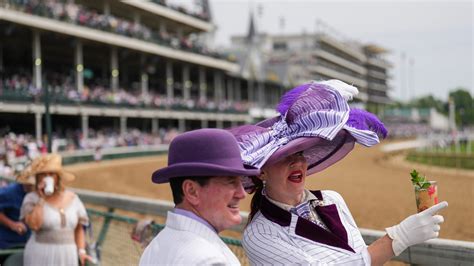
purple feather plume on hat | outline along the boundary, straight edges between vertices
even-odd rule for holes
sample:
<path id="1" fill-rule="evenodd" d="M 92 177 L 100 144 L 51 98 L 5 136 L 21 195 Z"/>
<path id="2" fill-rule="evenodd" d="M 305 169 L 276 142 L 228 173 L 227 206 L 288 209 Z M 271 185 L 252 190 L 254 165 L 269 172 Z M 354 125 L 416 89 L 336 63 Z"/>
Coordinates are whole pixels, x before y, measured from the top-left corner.
<path id="1" fill-rule="evenodd" d="M 295 101 L 297 100 L 300 95 L 308 89 L 311 85 L 312 84 L 308 83 L 296 87 L 287 92 L 282 96 L 280 101 L 276 109 L 282 115 L 284 115 Z"/>
<path id="2" fill-rule="evenodd" d="M 386 139 L 388 132 L 383 123 L 373 114 L 367 111 L 360 109 L 351 109 L 349 115 L 349 119 L 345 124 L 351 127 L 362 130 L 369 130 L 374 132 L 378 135 Z"/>

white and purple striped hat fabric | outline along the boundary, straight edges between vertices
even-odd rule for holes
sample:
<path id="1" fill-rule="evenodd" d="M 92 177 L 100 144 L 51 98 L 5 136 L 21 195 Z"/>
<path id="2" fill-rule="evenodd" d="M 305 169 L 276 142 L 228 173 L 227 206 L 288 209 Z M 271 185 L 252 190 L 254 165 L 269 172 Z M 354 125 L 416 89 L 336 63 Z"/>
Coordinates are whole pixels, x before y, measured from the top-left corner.
<path id="1" fill-rule="evenodd" d="M 363 110 L 351 110 L 347 101 L 359 92 L 356 88 L 338 80 L 330 80 L 322 82 L 313 82 L 299 86 L 285 94 L 277 108 L 280 113 L 278 117 L 263 121 L 255 125 L 247 125 L 235 128 L 230 130 L 238 141 L 244 163 L 249 166 L 260 168 L 268 162 L 275 162 L 296 152 L 303 151 L 308 162 L 308 175 L 322 170 L 343 158 L 353 147 L 355 141 L 365 146 L 372 146 L 380 142 L 378 134 L 385 136 L 386 131 L 381 122 L 372 114 Z"/>

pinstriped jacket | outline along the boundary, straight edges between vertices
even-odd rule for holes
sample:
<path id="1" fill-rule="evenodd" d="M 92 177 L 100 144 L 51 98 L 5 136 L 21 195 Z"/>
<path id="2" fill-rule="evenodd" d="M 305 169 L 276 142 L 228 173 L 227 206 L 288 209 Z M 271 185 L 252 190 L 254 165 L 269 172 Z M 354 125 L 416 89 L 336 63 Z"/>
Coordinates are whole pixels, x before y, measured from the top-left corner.
<path id="1" fill-rule="evenodd" d="M 371 261 L 366 245 L 344 200 L 336 191 L 311 191 L 318 199 L 331 204 L 315 207 L 316 211 L 321 219 L 330 230 L 330 232 L 307 220 L 280 208 L 264 197 L 262 198 L 261 209 L 255 216 L 244 232 L 243 241 L 243 246 L 252 265 L 287 265 L 291 264 L 308 265 L 370 265 Z"/>
<path id="2" fill-rule="evenodd" d="M 152 241 L 147 247 L 141 257 L 139 265 L 143 266 L 146 265 L 240 265 L 240 262 L 227 246 L 220 238 L 218 234 L 203 224 L 195 220 L 185 216 L 168 211 L 167 217 L 166 226 Z"/>

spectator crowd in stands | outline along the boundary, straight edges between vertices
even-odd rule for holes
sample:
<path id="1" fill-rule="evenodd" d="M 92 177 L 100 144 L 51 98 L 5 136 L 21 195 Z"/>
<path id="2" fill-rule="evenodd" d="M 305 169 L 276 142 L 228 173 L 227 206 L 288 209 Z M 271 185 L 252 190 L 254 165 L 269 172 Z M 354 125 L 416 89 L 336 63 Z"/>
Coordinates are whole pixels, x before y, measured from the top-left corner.
<path id="1" fill-rule="evenodd" d="M 51 102 L 67 104 L 73 103 L 103 105 L 114 105 L 130 107 L 145 107 L 165 109 L 209 111 L 230 112 L 247 112 L 250 107 L 250 103 L 243 101 L 239 102 L 233 101 L 222 101 L 216 102 L 211 100 L 197 99 L 184 99 L 179 97 L 169 98 L 152 90 L 146 93 L 142 93 L 142 91 L 131 91 L 120 88 L 115 91 L 104 85 L 106 81 L 96 80 L 89 85 L 84 85 L 83 91 L 79 92 L 76 88 L 72 77 L 64 75 L 47 73 L 45 76 L 51 77 L 51 81 L 46 86 L 51 87 L 50 98 Z M 33 85 L 31 74 L 24 70 L 20 70 L 14 74 L 9 75 L 0 79 L 0 97 L 5 98 L 12 97 L 16 99 L 23 97 L 27 100 L 39 99 L 42 92 Z M 174 83 L 177 88 L 182 87 L 180 83 Z"/>
<path id="2" fill-rule="evenodd" d="M 154 134 L 142 132 L 137 129 L 130 129 L 124 134 L 120 134 L 109 128 L 98 130 L 89 129 L 88 138 L 85 138 L 80 130 L 67 130 L 64 134 L 60 135 L 53 133 L 52 148 L 53 152 L 58 152 L 82 150 L 93 150 L 98 148 L 103 149 L 117 147 L 146 146 L 152 146 L 162 144 L 169 144 L 175 136 L 179 134 L 178 130 L 173 128 L 168 129 L 160 128 L 158 132 Z M 17 134 L 10 132 L 0 138 L 0 176 L 10 176 L 17 172 L 22 171 L 22 165 L 28 161 L 33 160 L 41 154 L 47 154 L 46 140 L 38 140 L 29 134 Z M 9 129 L 4 129 L 0 131 L 6 132 Z"/>
<path id="3" fill-rule="evenodd" d="M 390 133 L 388 138 L 411 138 L 421 136 L 425 136 L 433 132 L 433 130 L 428 124 L 424 123 L 412 123 L 404 122 L 402 123 L 398 122 L 396 123 L 392 122 L 389 122 L 385 123 L 387 129 Z"/>
<path id="4" fill-rule="evenodd" d="M 28 13 L 49 18 L 101 30 L 106 31 L 163 45 L 174 48 L 227 60 L 232 60 L 227 55 L 219 53 L 208 48 L 199 41 L 198 37 L 194 34 L 187 36 L 179 36 L 162 29 L 155 30 L 145 25 L 125 19 L 117 17 L 111 14 L 103 14 L 91 8 L 76 4 L 71 1 L 49 0 L 45 1 L 31 0 L 8 0 L 9 5 L 6 7 L 13 8 Z M 173 6 L 168 7 L 186 13 L 185 9 Z M 187 14 L 197 17 L 197 15 L 192 13 Z M 163 6 L 167 3 L 159 3 Z M 203 17 L 209 17 L 202 13 Z"/>

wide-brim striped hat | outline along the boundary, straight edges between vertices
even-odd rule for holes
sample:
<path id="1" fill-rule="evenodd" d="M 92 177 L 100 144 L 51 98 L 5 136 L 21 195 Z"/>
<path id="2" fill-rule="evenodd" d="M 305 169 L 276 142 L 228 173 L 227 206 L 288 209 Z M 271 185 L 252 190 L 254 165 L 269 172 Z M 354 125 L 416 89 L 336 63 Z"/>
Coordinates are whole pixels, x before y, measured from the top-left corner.
<path id="1" fill-rule="evenodd" d="M 248 166 L 260 168 L 269 163 L 277 162 L 294 153 L 303 151 L 308 164 L 308 175 L 321 171 L 345 157 L 353 148 L 356 142 L 365 146 L 369 147 L 379 143 L 379 136 L 386 137 L 387 132 L 383 124 L 375 115 L 364 110 L 350 108 L 347 102 L 358 93 L 358 89 L 339 80 L 330 80 L 321 82 L 314 81 L 297 87 L 286 93 L 282 98 L 277 108 L 280 115 L 253 125 L 246 125 L 230 129 L 238 141 L 244 163 Z"/>

